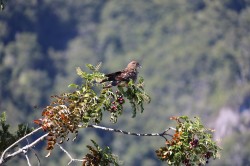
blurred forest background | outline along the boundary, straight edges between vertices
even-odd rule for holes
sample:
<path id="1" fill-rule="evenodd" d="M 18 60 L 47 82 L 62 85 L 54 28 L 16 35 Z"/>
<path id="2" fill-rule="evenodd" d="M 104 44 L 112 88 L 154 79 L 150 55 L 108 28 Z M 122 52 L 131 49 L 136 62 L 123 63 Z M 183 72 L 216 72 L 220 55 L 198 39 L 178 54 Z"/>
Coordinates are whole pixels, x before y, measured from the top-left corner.
<path id="1" fill-rule="evenodd" d="M 76 0 L 72 1 L 52 0 L 24 0 L 12 1 L 8 0 L 4 11 L 0 11 L 0 112 L 6 111 L 8 122 L 14 125 L 21 123 L 28 123 L 33 126 L 32 122 L 41 116 L 42 108 L 49 104 L 51 95 L 70 91 L 67 85 L 74 82 L 79 82 L 74 69 L 79 66 L 84 69 L 85 64 L 103 62 L 101 71 L 106 73 L 123 68 L 131 59 L 137 59 L 143 67 L 140 71 L 140 76 L 144 77 L 147 90 L 152 98 L 152 102 L 146 106 L 143 114 L 138 114 L 136 119 L 131 118 L 131 110 L 127 108 L 117 124 L 111 124 L 108 118 L 104 118 L 102 125 L 140 133 L 161 132 L 171 125 L 168 117 L 180 115 L 200 116 L 202 121 L 208 126 L 215 129 L 215 139 L 220 139 L 220 144 L 223 148 L 220 161 L 211 161 L 210 165 L 250 166 L 250 37 L 250 0 L 122 0 Z M 154 150 L 165 144 L 163 139 L 155 137 L 145 138 L 110 133 L 93 129 L 87 129 L 80 132 L 76 142 L 65 145 L 67 150 L 76 158 L 81 158 L 88 149 L 84 146 L 90 143 L 90 139 L 94 139 L 103 146 L 108 145 L 120 158 L 126 166 L 134 165 L 143 166 L 166 165 L 155 158 Z M 42 165 L 67 165 L 68 159 L 62 151 L 56 149 L 48 160 L 44 158 L 46 152 L 38 152 Z M 27 165 L 25 158 L 17 157 L 6 164 Z M 34 156 L 32 163 L 38 162 Z M 38 150 L 44 147 L 40 146 Z"/>

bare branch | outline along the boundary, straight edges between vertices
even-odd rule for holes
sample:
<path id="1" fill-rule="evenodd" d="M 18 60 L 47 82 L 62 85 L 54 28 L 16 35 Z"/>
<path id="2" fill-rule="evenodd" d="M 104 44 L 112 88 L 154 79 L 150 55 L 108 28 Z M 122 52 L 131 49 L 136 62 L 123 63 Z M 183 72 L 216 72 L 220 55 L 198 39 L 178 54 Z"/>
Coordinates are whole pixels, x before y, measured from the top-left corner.
<path id="1" fill-rule="evenodd" d="M 73 162 L 75 161 L 80 162 L 86 161 L 82 159 L 75 159 L 71 156 L 69 152 L 64 149 L 60 144 L 56 143 L 56 145 L 58 145 L 63 152 L 67 154 L 66 155 L 70 158 L 70 162 L 69 160 L 68 165 L 69 165 Z"/>
<path id="2" fill-rule="evenodd" d="M 172 138 L 172 135 L 167 133 L 169 130 L 173 130 L 175 131 L 176 129 L 172 127 L 170 127 L 161 133 L 135 133 L 121 130 L 117 129 L 109 128 L 101 126 L 95 125 L 88 125 L 87 127 L 99 129 L 107 131 L 116 132 L 117 132 L 129 135 L 140 136 L 160 136 L 165 138 L 166 139 L 165 135 L 166 136 L 171 136 Z"/>
<path id="3" fill-rule="evenodd" d="M 41 141 L 46 137 L 48 136 L 48 133 L 47 133 L 43 135 L 34 141 L 32 143 L 27 145 L 11 154 L 8 154 L 5 158 L 3 153 L 0 161 L 0 165 L 4 163 L 9 159 L 23 152 L 23 151 L 28 149 L 34 146 Z M 28 134 L 24 137 L 19 140 L 10 146 L 14 147 L 12 146 L 15 144 L 16 144 L 30 135 L 32 134 L 30 133 Z M 5 153 L 8 151 L 6 150 L 3 152 Z M 10 148 L 11 147 L 7 148 L 9 150 Z M 38 130 L 36 128 L 36 130 L 37 132 Z M 35 129 L 32 133 L 34 133 Z M 39 129 L 40 129 L 42 128 L 37 128 Z"/>
<path id="4" fill-rule="evenodd" d="M 7 148 L 5 149 L 1 156 L 0 163 L 0 164 L 3 163 L 5 153 L 12 148 L 17 144 L 31 135 L 42 129 L 42 127 L 40 127 L 38 128 L 26 135 L 21 138 Z"/>

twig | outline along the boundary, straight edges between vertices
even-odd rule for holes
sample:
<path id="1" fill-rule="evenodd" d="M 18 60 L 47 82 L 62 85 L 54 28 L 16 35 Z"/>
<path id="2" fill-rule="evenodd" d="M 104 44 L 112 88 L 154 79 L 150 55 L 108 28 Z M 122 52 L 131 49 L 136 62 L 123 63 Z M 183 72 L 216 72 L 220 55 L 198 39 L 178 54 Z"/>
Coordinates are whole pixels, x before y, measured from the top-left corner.
<path id="1" fill-rule="evenodd" d="M 32 148 L 30 148 L 32 152 L 33 152 L 36 157 L 38 161 L 38 166 L 40 166 L 40 160 L 35 150 L 31 147 Z M 27 142 L 28 145 L 29 143 L 29 142 L 28 138 L 26 138 Z"/>
<path id="2" fill-rule="evenodd" d="M 30 144 L 27 145 L 22 148 L 21 148 L 15 152 L 11 154 L 8 154 L 4 159 L 4 155 L 2 155 L 2 157 L 0 161 L 0 165 L 7 161 L 9 159 L 23 152 L 23 151 L 28 149 L 34 146 L 41 141 L 46 137 L 48 136 L 48 133 L 47 133 L 43 135 L 34 141 Z M 8 152 L 6 151 L 6 149 L 4 153 Z M 20 140 L 16 141 L 19 142 L 20 142 Z M 25 137 L 26 138 L 28 135 L 25 136 Z M 12 143 L 11 147 L 13 145 Z M 23 139 L 25 138 L 20 138 Z M 14 144 L 16 144 L 15 142 Z M 8 149 L 10 149 L 9 147 Z"/>
<path id="3" fill-rule="evenodd" d="M 80 162 L 86 161 L 82 159 L 75 159 L 71 156 L 69 152 L 64 149 L 60 144 L 56 143 L 56 145 L 58 145 L 63 152 L 67 154 L 66 155 L 70 158 L 70 162 L 69 160 L 68 165 L 69 165 L 73 162 L 75 161 Z"/>
<path id="4" fill-rule="evenodd" d="M 31 149 L 35 155 L 38 161 L 38 166 L 42 165 L 41 164 L 40 158 L 39 157 L 36 152 L 36 150 L 34 150 L 31 146 Z"/>
<path id="5" fill-rule="evenodd" d="M 29 150 L 23 150 L 23 152 L 26 158 L 28 166 L 31 166 L 29 158 L 27 152 Z M 26 138 L 27 144 L 30 144 L 28 138 Z M 26 129 L 27 131 L 27 127 L 26 125 Z"/>
<path id="6" fill-rule="evenodd" d="M 0 163 L 0 164 L 3 163 L 5 153 L 12 148 L 17 144 L 31 135 L 38 131 L 42 129 L 42 127 L 40 127 L 38 128 L 26 135 L 21 138 L 15 142 L 7 148 L 5 149 L 1 156 Z"/>
<path id="7" fill-rule="evenodd" d="M 172 130 L 176 130 L 175 128 L 171 127 L 170 127 L 163 132 L 161 133 L 135 133 L 121 130 L 117 129 L 109 128 L 101 126 L 95 125 L 88 125 L 87 127 L 99 129 L 107 131 L 116 132 L 117 132 L 129 135 L 140 136 L 160 136 L 165 138 L 166 139 L 165 135 L 166 136 L 171 136 L 172 138 L 172 135 L 167 133 L 170 129 Z"/>
<path id="8" fill-rule="evenodd" d="M 23 152 L 26 158 L 28 165 L 29 166 L 31 166 L 29 158 L 27 154 L 27 150 L 23 150 Z"/>

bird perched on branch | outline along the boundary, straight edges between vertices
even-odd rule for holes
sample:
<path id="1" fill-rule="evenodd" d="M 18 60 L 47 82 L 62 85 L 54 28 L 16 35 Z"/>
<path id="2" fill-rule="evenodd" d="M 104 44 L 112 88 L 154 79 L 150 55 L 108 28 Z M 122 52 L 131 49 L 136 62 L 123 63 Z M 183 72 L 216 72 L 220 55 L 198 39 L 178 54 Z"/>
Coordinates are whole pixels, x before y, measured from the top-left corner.
<path id="1" fill-rule="evenodd" d="M 137 74 L 138 74 L 137 68 L 139 68 L 141 67 L 139 63 L 136 61 L 131 61 L 124 70 L 123 70 L 108 74 L 104 75 L 108 78 L 106 78 L 99 83 L 107 82 L 109 81 L 110 83 L 106 86 L 103 88 L 110 88 L 110 87 L 119 85 L 125 82 L 127 84 L 130 80 L 134 80 L 132 81 L 135 82 L 137 78 Z"/>

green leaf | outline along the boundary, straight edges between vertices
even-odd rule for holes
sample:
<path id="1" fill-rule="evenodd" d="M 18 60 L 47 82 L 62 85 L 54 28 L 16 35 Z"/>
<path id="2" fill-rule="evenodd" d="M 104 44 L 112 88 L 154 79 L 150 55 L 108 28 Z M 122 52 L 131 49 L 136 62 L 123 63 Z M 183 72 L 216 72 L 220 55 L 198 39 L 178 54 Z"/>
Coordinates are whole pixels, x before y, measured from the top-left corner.
<path id="1" fill-rule="evenodd" d="M 77 75 L 81 76 L 84 72 L 82 71 L 80 67 L 77 67 L 76 70 Z"/>
<path id="2" fill-rule="evenodd" d="M 95 67 L 95 71 L 97 71 L 101 68 L 102 62 L 99 62 Z"/>
<path id="3" fill-rule="evenodd" d="M 87 64 L 86 67 L 88 67 L 90 70 L 95 71 L 95 67 L 91 64 Z"/>
<path id="4" fill-rule="evenodd" d="M 79 86 L 75 84 L 69 84 L 68 87 L 71 88 L 76 88 L 76 90 Z"/>
<path id="5" fill-rule="evenodd" d="M 0 122 L 2 123 L 6 122 L 6 112 L 2 112 L 0 118 Z"/>

